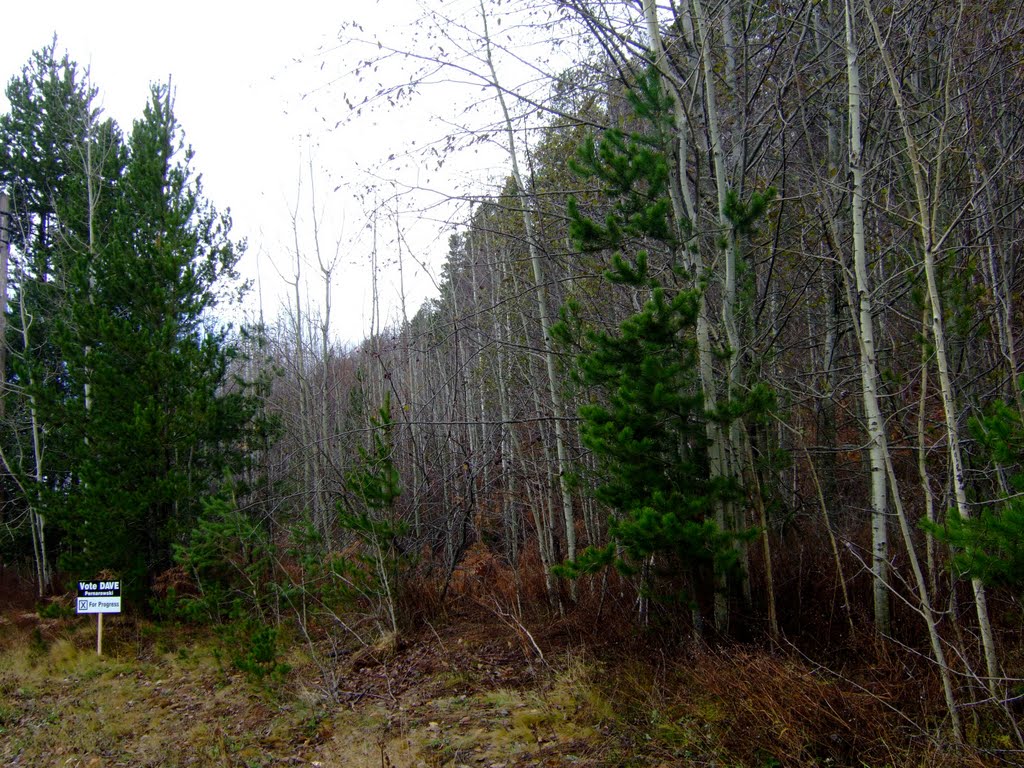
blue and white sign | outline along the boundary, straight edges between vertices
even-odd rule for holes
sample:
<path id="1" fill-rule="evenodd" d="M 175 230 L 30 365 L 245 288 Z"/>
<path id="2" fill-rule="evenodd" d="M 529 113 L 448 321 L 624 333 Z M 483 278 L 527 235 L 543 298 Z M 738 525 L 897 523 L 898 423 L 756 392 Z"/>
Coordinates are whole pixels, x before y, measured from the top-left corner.
<path id="1" fill-rule="evenodd" d="M 76 614 L 121 613 L 121 596 L 120 581 L 99 580 L 79 581 L 76 603 Z"/>

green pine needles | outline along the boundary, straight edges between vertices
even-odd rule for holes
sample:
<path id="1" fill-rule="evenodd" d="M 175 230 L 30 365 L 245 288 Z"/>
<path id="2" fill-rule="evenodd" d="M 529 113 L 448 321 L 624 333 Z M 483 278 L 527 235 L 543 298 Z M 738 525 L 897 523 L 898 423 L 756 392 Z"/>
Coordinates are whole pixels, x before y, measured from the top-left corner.
<path id="1" fill-rule="evenodd" d="M 922 526 L 937 538 L 953 547 L 952 567 L 961 576 L 980 579 L 988 585 L 1005 587 L 1024 596 L 1024 420 L 1017 409 L 1001 401 L 995 401 L 983 416 L 971 420 L 972 432 L 997 470 L 1008 476 L 1006 483 L 1008 493 L 996 502 L 984 506 L 976 516 L 968 518 L 953 509 L 948 514 L 945 527 L 923 519 Z M 1019 384 L 1024 388 L 1024 378 Z"/>
<path id="2" fill-rule="evenodd" d="M 596 457 L 601 477 L 594 495 L 614 511 L 607 525 L 608 543 L 591 547 L 558 569 L 561 576 L 574 577 L 612 566 L 625 575 L 639 575 L 641 592 L 683 600 L 694 608 L 709 601 L 715 588 L 714 575 L 737 569 L 736 540 L 754 536 L 751 530 L 725 531 L 714 520 L 715 505 L 742 501 L 741 487 L 734 477 L 713 477 L 709 464 L 708 420 L 727 422 L 742 417 L 759 398 L 743 403 L 720 403 L 714 414 L 707 413 L 700 381 L 696 329 L 703 287 L 678 265 L 679 236 L 692 232 L 691 222 L 674 220 L 668 191 L 671 111 L 651 67 L 629 94 L 636 119 L 648 132 L 606 130 L 599 139 L 587 138 L 573 167 L 580 175 L 601 185 L 606 204 L 601 222 L 584 214 L 574 199 L 569 202 L 570 233 L 579 252 L 612 251 L 604 277 L 610 283 L 635 291 L 643 307 L 610 329 L 582 328 L 575 305 L 567 304 L 555 333 L 560 342 L 578 348 L 576 380 L 594 391 L 592 402 L 580 408 L 582 442 Z M 736 221 L 750 227 L 770 198 L 743 205 L 731 198 Z"/>
<path id="3" fill-rule="evenodd" d="M 397 633 L 399 629 L 399 602 L 403 561 L 398 544 L 407 527 L 397 517 L 395 505 L 402 492 L 400 474 L 395 464 L 392 437 L 394 422 L 391 412 L 390 393 L 385 392 L 383 403 L 375 416 L 371 418 L 371 447 L 359 449 L 360 459 L 358 466 L 347 475 L 346 488 L 350 497 L 339 505 L 338 519 L 341 528 L 350 532 L 361 542 L 363 551 L 360 556 L 367 578 L 363 580 L 363 595 L 378 602 L 391 631 Z"/>
<path id="4" fill-rule="evenodd" d="M 0 444 L 0 462 L 15 486 L 14 502 L 33 522 L 33 551 L 41 590 L 49 587 L 50 560 L 57 560 L 68 575 L 90 577 L 104 569 L 120 574 L 129 600 L 143 596 L 157 574 L 172 565 L 173 547 L 183 541 L 202 514 L 202 500 L 216 493 L 226 475 L 240 476 L 248 461 L 245 446 L 254 434 L 256 403 L 245 383 L 230 375 L 239 352 L 228 327 L 215 323 L 220 303 L 241 286 L 234 269 L 244 247 L 230 238 L 231 220 L 206 201 L 166 85 L 153 88 L 143 113 L 126 135 L 111 120 L 101 120 L 94 91 L 68 56 L 57 58 L 54 43 L 39 52 L 7 88 L 11 112 L 0 116 L 0 184 L 10 195 L 16 236 L 6 343 L 10 358 Z"/>
<path id="5" fill-rule="evenodd" d="M 624 321 L 615 332 L 587 331 L 588 351 L 578 357 L 582 380 L 603 393 L 603 402 L 580 407 L 582 443 L 596 455 L 603 478 L 594 495 L 616 512 L 608 524 L 609 542 L 602 547 L 592 547 L 561 569 L 563 575 L 576 576 L 612 564 L 623 573 L 633 574 L 655 562 L 655 573 L 667 576 L 659 587 L 650 575 L 644 589 L 690 598 L 710 587 L 709 576 L 715 570 L 735 567 L 734 535 L 720 530 L 709 513 L 716 502 L 738 498 L 738 485 L 730 480 L 712 480 L 709 472 L 702 396 L 696 379 L 696 354 L 693 330 L 699 301 L 695 291 L 681 291 L 669 299 L 663 286 L 654 287 L 642 310 Z"/>

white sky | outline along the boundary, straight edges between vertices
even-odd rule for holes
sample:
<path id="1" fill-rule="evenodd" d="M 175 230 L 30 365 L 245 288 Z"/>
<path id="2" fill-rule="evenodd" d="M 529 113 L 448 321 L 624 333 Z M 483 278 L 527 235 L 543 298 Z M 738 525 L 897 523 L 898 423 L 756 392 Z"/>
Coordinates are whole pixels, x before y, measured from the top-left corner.
<path id="1" fill-rule="evenodd" d="M 412 24 L 423 12 L 414 0 L 363 0 L 347 3 L 300 0 L 264 4 L 184 0 L 170 5 L 144 2 L 39 2 L 30 8 L 28 3 L 4 3 L 0 71 L 3 87 L 56 32 L 59 47 L 90 72 L 105 112 L 127 132 L 144 107 L 151 83 L 172 80 L 176 93 L 176 115 L 196 153 L 194 167 L 203 177 L 206 195 L 219 209 L 231 208 L 235 235 L 250 242 L 241 267 L 246 277 L 260 276 L 268 321 L 294 294 L 285 282 L 294 276 L 294 242 L 291 218 L 301 174 L 300 249 L 307 255 L 301 288 L 318 302 L 323 293 L 312 252 L 309 162 L 312 156 L 321 227 L 319 244 L 327 257 L 340 245 L 341 258 L 333 280 L 332 326 L 337 341 L 354 342 L 369 329 L 371 229 L 367 227 L 369 209 L 396 187 L 385 181 L 379 190 L 368 190 L 367 168 L 396 151 L 402 180 L 451 193 L 467 177 L 477 193 L 486 191 L 477 180 L 501 178 L 507 165 L 499 147 L 485 143 L 463 153 L 440 174 L 422 157 L 405 158 L 404 147 L 417 136 L 419 148 L 444 131 L 444 123 L 489 122 L 465 106 L 484 97 L 479 86 L 437 85 L 416 105 L 379 109 L 338 125 L 350 114 L 342 94 L 355 98 L 378 79 L 394 76 L 362 71 L 363 83 L 352 72 L 353 44 L 338 44 L 343 22 L 356 20 L 372 38 L 374 28 L 386 35 L 423 33 L 423 26 Z M 463 215 L 445 204 L 420 217 L 408 211 L 399 218 L 407 248 L 436 275 L 447 249 L 449 230 L 444 224 Z M 407 261 L 405 278 L 410 315 L 433 290 L 432 283 L 419 267 Z M 395 260 L 395 220 L 380 220 L 377 243 L 380 263 Z M 386 319 L 397 320 L 397 278 L 393 269 L 383 276 L 380 288 Z M 453 12 L 454 2 L 424 2 L 423 6 Z M 401 207 L 425 206 L 423 194 L 400 202 Z M 450 43 L 421 34 L 414 46 Z M 468 27 L 478 22 L 470 2 L 465 10 Z M 0 109 L 7 110 L 6 99 L 0 94 Z"/>

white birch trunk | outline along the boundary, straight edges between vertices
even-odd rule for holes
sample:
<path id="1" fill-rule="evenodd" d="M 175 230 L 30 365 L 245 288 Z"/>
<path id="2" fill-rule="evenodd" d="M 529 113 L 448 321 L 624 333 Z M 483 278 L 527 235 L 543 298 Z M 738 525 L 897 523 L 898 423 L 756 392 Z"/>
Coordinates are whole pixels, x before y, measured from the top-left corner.
<path id="1" fill-rule="evenodd" d="M 931 203 L 918 141 L 914 134 L 911 117 L 905 105 L 900 81 L 869 0 L 863 0 L 875 41 L 885 66 L 905 141 L 917 206 L 917 224 L 920 236 L 931 316 L 931 324 L 940 389 L 944 409 L 951 477 L 958 513 L 969 519 L 972 514 L 967 498 L 957 408 L 947 355 L 947 345 L 935 255 L 940 243 L 936 236 L 938 209 L 938 192 L 941 188 L 942 159 L 945 148 L 945 131 L 950 115 L 951 66 L 947 67 L 945 87 L 945 114 L 940 124 L 936 155 L 936 168 L 931 176 L 936 192 L 936 205 Z M 985 586 L 979 578 L 972 578 L 976 611 L 986 663 L 989 689 L 994 693 L 996 682 L 1000 677 L 995 641 L 988 610 Z"/>
<path id="2" fill-rule="evenodd" d="M 848 81 L 849 133 L 849 166 L 852 177 L 851 206 L 854 269 L 856 285 L 857 315 L 855 324 L 860 352 L 862 392 L 869 446 L 871 489 L 872 555 L 874 617 L 876 632 L 887 636 L 891 628 L 888 551 L 886 453 L 885 423 L 878 396 L 878 378 L 874 327 L 873 294 L 868 272 L 864 217 L 864 179 L 861 116 L 861 95 L 858 53 L 855 38 L 852 0 L 845 0 L 845 41 Z"/>
<path id="3" fill-rule="evenodd" d="M 301 265 L 302 261 L 297 218 L 298 201 L 293 219 L 293 232 L 295 247 L 294 301 L 295 376 L 303 471 L 303 488 L 300 497 L 312 501 L 315 497 L 314 489 L 313 452 L 310 424 L 310 417 L 306 389 L 307 383 L 305 366 L 304 327 L 301 292 Z M 310 510 L 314 526 L 321 534 L 326 535 L 324 523 L 316 513 L 315 501 Z"/>
<path id="4" fill-rule="evenodd" d="M 404 360 L 406 393 L 400 406 L 403 410 L 404 418 L 407 424 L 410 443 L 413 516 L 413 531 L 417 542 L 423 541 L 420 498 L 422 479 L 420 450 L 419 421 L 421 415 L 416 404 L 417 385 L 416 374 L 417 366 L 413 365 L 412 352 L 412 344 L 415 340 L 410 327 L 407 311 L 404 269 L 403 239 L 397 214 L 395 220 L 401 315 L 406 342 L 404 346 Z"/>
<path id="5" fill-rule="evenodd" d="M 574 511 L 568 477 L 569 467 L 564 424 L 564 411 L 555 366 L 555 358 L 550 335 L 550 319 L 547 301 L 547 288 L 534 225 L 533 202 L 520 172 L 518 161 L 513 123 L 497 75 L 493 59 L 485 9 L 482 1 L 480 7 L 483 24 L 488 69 L 491 75 L 491 84 L 496 90 L 503 118 L 512 172 L 520 202 L 532 269 L 549 393 L 551 401 L 557 459 L 558 484 L 560 489 L 566 546 L 565 557 L 573 561 L 577 556 Z"/>
<path id="6" fill-rule="evenodd" d="M 538 541 L 538 547 L 544 573 L 547 593 L 552 606 L 560 605 L 552 568 L 556 563 L 553 517 L 547 512 L 550 501 L 550 493 L 544 492 L 539 499 L 531 497 L 529 506 L 534 518 Z M 536 470 L 531 473 L 526 466 L 526 451 L 518 439 L 520 463 L 523 471 L 524 483 L 529 494 L 532 485 L 529 478 L 535 476 L 539 487 L 550 488 L 554 486 L 552 475 L 553 463 L 550 459 L 549 440 L 542 438 L 541 447 L 545 459 L 544 463 L 546 472 L 543 477 L 547 479 L 547 485 L 543 485 L 541 473 Z M 533 354 L 526 354 L 526 377 L 529 382 L 537 382 L 540 378 Z M 542 411 L 541 397 L 537 387 L 528 387 L 529 393 L 533 401 L 533 411 L 539 415 Z M 524 341 L 530 339 L 530 331 L 525 314 L 521 314 L 520 319 Z M 514 270 L 510 270 L 513 278 L 513 288 L 516 295 L 522 295 L 522 289 Z M 538 425 L 539 429 L 543 430 L 543 425 Z"/>
<path id="7" fill-rule="evenodd" d="M 329 475 L 331 445 L 329 396 L 332 354 L 330 340 L 330 326 L 332 310 L 332 283 L 334 270 L 339 260 L 341 241 L 336 241 L 334 254 L 326 259 L 322 253 L 320 239 L 320 219 L 317 208 L 313 159 L 309 156 L 310 208 L 314 250 L 323 283 L 323 306 L 319 324 L 320 338 L 320 367 L 318 385 L 318 430 L 313 447 L 313 483 L 314 517 L 320 520 L 324 536 L 329 540 L 332 531 L 331 502 L 327 486 L 327 479 Z"/>
<path id="8" fill-rule="evenodd" d="M 32 441 L 32 455 L 33 467 L 32 471 L 33 489 L 26 493 L 29 511 L 38 594 L 41 598 L 50 587 L 52 582 L 52 573 L 46 550 L 45 533 L 45 519 L 38 509 L 39 499 L 45 479 L 43 464 L 44 458 L 43 428 L 39 420 L 37 399 L 34 393 L 35 381 L 30 366 L 29 381 L 29 407 Z M 30 349 L 30 338 L 29 333 L 33 320 L 27 309 L 25 302 L 24 291 L 19 291 L 19 309 L 21 324 L 23 349 L 28 353 Z M 24 286 L 26 277 L 22 271 L 20 283 Z"/>
<path id="9" fill-rule="evenodd" d="M 508 393 L 508 383 L 510 379 L 510 369 L 506 360 L 506 345 L 512 341 L 510 302 L 504 302 L 503 313 L 494 312 L 494 336 L 498 343 L 495 358 L 495 377 L 498 394 L 501 419 L 500 432 L 500 456 L 502 480 L 502 513 L 504 524 L 507 554 L 514 567 L 518 561 L 519 524 L 515 514 L 513 500 L 516 496 L 517 485 L 512 465 L 513 453 L 513 439 L 511 421 L 511 410 Z M 504 254 L 498 256 L 502 284 L 506 282 L 508 267 Z M 496 281 L 492 281 L 492 306 L 499 307 L 499 300 Z"/>
<path id="10" fill-rule="evenodd" d="M 928 384 L 928 357 L 926 345 L 922 343 L 920 390 L 917 419 L 917 450 L 918 468 L 925 508 L 925 518 L 933 525 L 936 521 L 934 497 L 927 467 L 926 427 Z M 926 564 L 928 572 L 928 581 L 931 595 L 937 594 L 937 577 L 938 567 L 936 557 L 936 546 L 935 538 L 930 532 L 926 532 Z M 923 313 L 922 326 L 923 338 L 927 339 L 927 328 L 929 324 L 929 313 L 926 308 Z"/>
<path id="11" fill-rule="evenodd" d="M 722 305 L 722 322 L 728 346 L 726 400 L 738 395 L 739 377 L 740 341 L 735 318 L 737 283 L 737 242 L 735 230 L 725 213 L 728 188 L 725 156 L 720 127 L 718 100 L 714 68 L 710 48 L 713 37 L 700 0 L 692 0 L 695 22 L 700 45 L 700 56 L 703 73 L 705 108 L 714 174 L 718 208 L 719 235 L 723 242 L 721 255 L 724 266 Z M 721 442 L 722 476 L 734 476 L 736 472 L 739 423 L 733 420 Z M 716 597 L 715 619 L 718 630 L 723 632 L 728 623 L 727 584 L 720 573 Z M 723 530 L 736 530 L 741 526 L 732 503 L 721 506 L 719 526 Z M 727 74 L 735 79 L 735 60 L 731 40 L 727 39 Z M 724 21 L 728 39 L 732 37 L 730 21 Z M 745 547 L 739 543 L 741 563 L 746 559 Z M 744 585 L 745 596 L 749 599 L 748 586 Z M 728 17 L 729 7 L 728 3 L 723 14 Z"/>

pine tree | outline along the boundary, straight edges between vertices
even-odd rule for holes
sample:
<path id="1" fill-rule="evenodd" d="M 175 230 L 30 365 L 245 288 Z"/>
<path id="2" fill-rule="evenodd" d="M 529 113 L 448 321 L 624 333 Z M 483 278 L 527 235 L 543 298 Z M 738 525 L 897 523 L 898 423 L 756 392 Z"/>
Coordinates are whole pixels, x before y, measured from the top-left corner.
<path id="1" fill-rule="evenodd" d="M 210 313 L 217 305 L 220 284 L 232 280 L 239 251 L 229 238 L 230 221 L 207 204 L 190 168 L 191 152 L 183 147 L 168 88 L 155 88 L 141 120 L 137 121 L 127 144 L 127 159 L 110 239 L 92 264 L 93 290 L 87 300 L 74 305 L 78 346 L 69 338 L 66 348 L 74 369 L 89 380 L 91 399 L 79 398 L 68 404 L 67 418 L 81 427 L 75 463 L 78 483 L 64 511 L 63 525 L 73 547 L 64 558 L 65 567 L 85 573 L 101 567 L 118 568 L 127 582 L 143 586 L 148 576 L 170 564 L 172 544 L 182 539 L 199 514 L 201 501 L 225 475 L 242 469 L 240 441 L 252 416 L 252 405 L 242 391 L 226 392 L 229 363 L 235 352 L 224 329 L 213 329 Z"/>
<path id="2" fill-rule="evenodd" d="M 713 480 L 709 473 L 703 404 L 696 373 L 696 354 L 693 330 L 698 305 L 695 291 L 680 291 L 669 299 L 663 286 L 654 286 L 642 310 L 624 321 L 615 332 L 590 331 L 587 335 L 591 350 L 579 357 L 582 381 L 605 392 L 606 402 L 580 407 L 581 435 L 584 445 L 596 454 L 605 477 L 594 493 L 617 513 L 609 523 L 609 544 L 585 551 L 567 570 L 577 574 L 613 563 L 625 573 L 646 572 L 643 588 L 658 592 L 667 590 L 688 601 L 707 600 L 713 571 L 735 568 L 733 537 L 719 529 L 710 513 L 716 501 L 737 498 L 738 487 L 734 481 Z M 640 278 L 646 271 L 642 252 L 634 265 L 623 266 L 631 278 Z M 660 574 L 667 577 L 659 586 L 653 578 Z M 657 572 L 647 572 L 653 562 Z M 627 274 L 618 270 L 617 279 Z"/>
<path id="3" fill-rule="evenodd" d="M 8 88 L 12 111 L 0 118 L 0 179 L 14 200 L 16 266 L 9 335 L 12 358 L 7 416 L 12 427 L 4 435 L 4 463 L 21 503 L 31 511 L 36 563 L 59 551 L 61 564 L 73 577 L 110 569 L 119 573 L 127 588 L 142 590 L 155 572 L 171 563 L 172 546 L 189 532 L 203 501 L 228 475 L 243 468 L 242 447 L 255 409 L 243 386 L 229 378 L 229 364 L 236 355 L 226 328 L 216 326 L 213 312 L 236 277 L 234 268 L 241 251 L 230 238 L 230 221 L 206 202 L 174 116 L 169 88 L 154 88 L 149 104 L 126 141 L 113 121 L 102 121 L 92 102 L 96 93 L 67 56 L 57 60 L 54 44 L 38 53 Z M 44 518 L 60 536 L 42 540 Z M 36 567 L 42 589 L 46 568 Z"/>
<path id="4" fill-rule="evenodd" d="M 945 527 L 923 519 L 921 523 L 930 533 L 954 547 L 952 566 L 957 573 L 968 578 L 978 578 L 987 585 L 1006 587 L 1024 596 L 1024 421 L 1018 411 L 1007 403 L 995 401 L 983 416 L 971 420 L 972 431 L 999 472 L 1007 476 L 1007 495 L 995 503 L 985 505 L 975 517 L 965 517 L 955 508 L 949 511 Z"/>
<path id="5" fill-rule="evenodd" d="M 671 233 L 688 230 L 688 222 L 673 223 L 668 190 L 669 176 L 665 153 L 671 118 L 652 69 L 629 94 L 637 119 L 648 131 L 607 130 L 600 140 L 587 139 L 575 168 L 581 175 L 600 182 L 611 207 L 602 223 L 585 216 L 574 201 L 570 201 L 571 234 L 579 251 L 615 250 L 605 277 L 612 284 L 627 286 L 643 297 L 643 307 L 612 330 L 572 331 L 570 306 L 558 331 L 562 341 L 584 338 L 578 373 L 583 383 L 601 391 L 601 400 L 580 408 L 582 441 L 597 457 L 605 478 L 596 489 L 596 496 L 616 511 L 608 526 L 610 542 L 602 547 L 592 547 L 562 570 L 572 576 L 612 564 L 626 573 L 642 573 L 641 588 L 682 598 L 691 603 L 698 628 L 701 622 L 699 604 L 706 604 L 714 590 L 713 574 L 736 568 L 735 538 L 752 535 L 750 531 L 726 532 L 716 524 L 712 511 L 717 504 L 741 498 L 736 478 L 711 476 L 706 423 L 712 417 L 726 422 L 763 403 L 763 396 L 706 413 L 699 378 L 695 331 L 702 287 L 681 288 L 692 279 L 679 264 L 680 245 Z M 650 246 L 670 256 L 668 263 L 652 269 Z"/>
<path id="6" fill-rule="evenodd" d="M 72 326 L 70 309 L 79 278 L 88 271 L 90 216 L 109 212 L 91 205 L 90 191 L 119 174 L 119 152 L 96 151 L 97 164 L 87 163 L 93 145 L 116 146 L 120 137 L 111 121 L 101 123 L 93 102 L 96 94 L 67 55 L 57 58 L 55 41 L 34 54 L 19 76 L 12 78 L 6 90 L 11 112 L 0 116 L 0 182 L 11 198 L 12 288 L 7 336 L 10 368 L 4 373 L 10 396 L 5 398 L 5 427 L 0 447 L 7 488 L 27 513 L 40 594 L 50 587 L 50 549 L 57 543 L 46 521 L 72 480 L 69 449 L 76 438 L 60 414 L 72 390 L 71 372 L 63 359 L 60 337 Z"/>
<path id="7" fill-rule="evenodd" d="M 397 633 L 399 629 L 399 599 L 401 592 L 401 560 L 398 548 L 398 541 L 405 531 L 405 525 L 396 519 L 395 505 L 402 492 L 400 474 L 395 461 L 393 441 L 394 421 L 391 413 L 390 392 L 385 392 L 383 403 L 375 416 L 370 418 L 372 448 L 359 448 L 360 463 L 346 476 L 346 488 L 350 496 L 339 507 L 339 522 L 342 528 L 351 532 L 363 543 L 368 551 L 361 559 L 376 579 L 366 585 L 366 594 L 376 592 L 392 632 Z"/>

